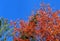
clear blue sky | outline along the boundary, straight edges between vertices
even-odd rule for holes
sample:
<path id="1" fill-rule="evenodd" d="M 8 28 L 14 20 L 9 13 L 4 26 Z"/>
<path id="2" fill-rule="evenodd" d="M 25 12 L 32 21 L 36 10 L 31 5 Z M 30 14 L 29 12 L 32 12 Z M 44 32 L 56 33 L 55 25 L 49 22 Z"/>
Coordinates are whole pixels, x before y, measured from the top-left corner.
<path id="1" fill-rule="evenodd" d="M 22 19 L 27 20 L 28 18 L 29 15 L 30 17 L 32 10 L 37 10 L 40 6 L 40 4 L 42 0 L 0 0 L 0 16 L 3 16 L 4 18 L 13 19 L 19 18 Z M 49 3 L 53 9 L 58 10 L 56 9 L 60 9 L 59 6 L 60 8 L 60 0 L 44 0 L 44 3 L 47 3 L 45 4 Z"/>
<path id="2" fill-rule="evenodd" d="M 39 9 L 40 5 L 40 2 L 41 4 L 42 0 L 0 0 L 0 18 L 2 15 L 2 17 L 10 19 L 8 20 L 12 19 L 13 20 L 18 18 L 21 19 L 27 20 L 28 18 L 29 15 L 30 17 L 32 10 L 36 10 Z M 48 4 L 49 3 L 53 10 L 59 10 L 60 8 L 60 0 L 44 0 L 44 3 Z M 11 37 L 10 40 L 11 41 Z M 9 41 L 8 39 L 7 41 Z"/>

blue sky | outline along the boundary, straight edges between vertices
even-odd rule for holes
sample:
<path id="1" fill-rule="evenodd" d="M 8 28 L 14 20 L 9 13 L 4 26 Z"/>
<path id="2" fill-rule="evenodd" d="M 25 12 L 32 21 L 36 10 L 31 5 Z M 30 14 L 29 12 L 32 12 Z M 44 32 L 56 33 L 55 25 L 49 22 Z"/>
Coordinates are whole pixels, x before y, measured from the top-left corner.
<path id="1" fill-rule="evenodd" d="M 27 20 L 28 18 L 29 15 L 30 17 L 32 10 L 36 10 L 39 9 L 40 6 L 40 2 L 41 4 L 42 0 L 0 0 L 0 18 L 2 15 L 2 17 L 10 19 L 14 19 L 13 20 L 18 18 L 21 19 Z M 59 6 L 60 8 L 60 0 L 44 0 L 44 3 L 48 4 L 49 3 L 54 10 L 56 10 L 60 9 Z"/>

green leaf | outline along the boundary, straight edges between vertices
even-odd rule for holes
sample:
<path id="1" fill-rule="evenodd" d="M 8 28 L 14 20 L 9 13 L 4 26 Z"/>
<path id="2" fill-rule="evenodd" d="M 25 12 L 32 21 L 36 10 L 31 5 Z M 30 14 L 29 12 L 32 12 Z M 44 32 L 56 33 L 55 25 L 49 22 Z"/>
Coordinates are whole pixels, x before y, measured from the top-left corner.
<path id="1" fill-rule="evenodd" d="M 0 21 L 0 27 L 1 25 L 1 19 Z"/>
<path id="2" fill-rule="evenodd" d="M 31 41 L 35 41 L 35 38 L 32 38 Z"/>
<path id="3" fill-rule="evenodd" d="M 25 40 L 26 39 L 28 39 L 28 37 L 24 35 L 22 35 L 21 38 Z"/>

